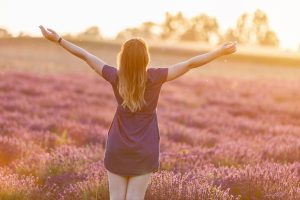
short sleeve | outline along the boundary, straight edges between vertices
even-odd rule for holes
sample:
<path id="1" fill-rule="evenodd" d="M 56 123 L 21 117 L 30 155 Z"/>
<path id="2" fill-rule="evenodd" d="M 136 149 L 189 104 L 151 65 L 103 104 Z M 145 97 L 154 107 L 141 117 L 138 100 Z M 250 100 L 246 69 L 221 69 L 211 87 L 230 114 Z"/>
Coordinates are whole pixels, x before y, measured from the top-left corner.
<path id="1" fill-rule="evenodd" d="M 103 78 L 112 84 L 114 84 L 116 80 L 117 76 L 117 68 L 110 66 L 105 64 L 102 69 L 102 74 Z"/>
<path id="2" fill-rule="evenodd" d="M 166 67 L 159 67 L 157 68 L 151 68 L 152 72 L 151 70 L 151 79 L 156 83 L 164 84 L 162 83 L 166 82 L 168 74 L 168 68 Z"/>

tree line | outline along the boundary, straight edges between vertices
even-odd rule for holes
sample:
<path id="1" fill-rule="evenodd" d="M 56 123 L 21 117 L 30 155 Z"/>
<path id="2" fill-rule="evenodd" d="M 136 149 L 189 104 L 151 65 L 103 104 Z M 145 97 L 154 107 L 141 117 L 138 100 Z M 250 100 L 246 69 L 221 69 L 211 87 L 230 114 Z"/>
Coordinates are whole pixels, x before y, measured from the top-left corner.
<path id="1" fill-rule="evenodd" d="M 221 33 L 219 24 L 216 18 L 203 13 L 201 13 L 191 18 L 185 17 L 181 11 L 173 15 L 166 11 L 164 22 L 162 23 L 156 23 L 149 21 L 143 22 L 139 27 L 127 28 L 118 33 L 116 39 L 126 39 L 135 36 L 140 36 L 149 39 L 162 39 L 182 41 L 198 41 L 210 43 L 221 43 L 227 40 L 234 40 L 245 45 L 250 44 L 254 45 L 278 47 L 279 45 L 279 40 L 275 32 L 271 29 L 267 15 L 262 10 L 258 9 L 253 13 L 244 13 L 238 18 L 234 27 L 229 27 L 225 33 Z"/>
<path id="2" fill-rule="evenodd" d="M 237 20 L 235 26 L 229 28 L 223 33 L 222 33 L 217 19 L 204 13 L 199 14 L 190 18 L 185 17 L 181 11 L 173 15 L 168 12 L 165 13 L 165 17 L 163 23 L 157 23 L 150 21 L 146 21 L 135 27 L 131 27 L 120 31 L 115 38 L 118 40 L 125 40 L 134 37 L 142 37 L 146 39 L 158 40 L 173 40 L 180 41 L 203 42 L 214 44 L 220 44 L 225 41 L 236 41 L 240 44 L 245 45 L 252 45 L 276 47 L 278 48 L 280 44 L 278 37 L 269 24 L 268 16 L 262 10 L 258 9 L 252 13 L 244 12 Z M 92 26 L 80 33 L 75 35 L 67 34 L 63 35 L 64 37 L 69 39 L 86 40 L 98 41 L 104 39 L 98 26 Z M 13 37 L 5 28 L 0 28 L 0 37 Z M 22 32 L 16 37 L 30 37 L 30 36 Z M 300 43 L 299 45 L 299 52 L 300 50 Z"/>

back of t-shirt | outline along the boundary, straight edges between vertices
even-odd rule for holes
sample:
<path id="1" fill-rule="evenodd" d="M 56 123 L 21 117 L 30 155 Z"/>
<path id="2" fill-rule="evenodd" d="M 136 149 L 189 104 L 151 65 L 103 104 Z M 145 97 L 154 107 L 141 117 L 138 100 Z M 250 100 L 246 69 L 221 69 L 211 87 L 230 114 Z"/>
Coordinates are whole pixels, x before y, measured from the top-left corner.
<path id="1" fill-rule="evenodd" d="M 168 68 L 159 67 L 157 68 L 148 68 L 147 71 L 147 81 L 145 93 L 145 101 L 148 103 L 141 110 L 136 112 L 154 112 L 156 108 L 158 100 L 161 87 L 166 81 L 168 73 Z M 122 97 L 120 96 L 118 91 L 117 89 L 118 77 L 117 72 L 117 68 L 108 65 L 104 65 L 103 67 L 102 74 L 103 78 L 109 82 L 111 84 L 117 101 L 120 109 L 125 112 L 131 112 L 126 106 L 125 110 L 121 105 L 123 101 Z"/>

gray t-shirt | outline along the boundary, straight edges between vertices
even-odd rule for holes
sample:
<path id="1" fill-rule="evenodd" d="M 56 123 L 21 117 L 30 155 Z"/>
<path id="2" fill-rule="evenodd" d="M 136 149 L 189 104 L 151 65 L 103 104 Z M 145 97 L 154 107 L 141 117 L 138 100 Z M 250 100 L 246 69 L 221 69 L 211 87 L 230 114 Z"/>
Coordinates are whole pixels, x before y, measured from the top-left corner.
<path id="1" fill-rule="evenodd" d="M 160 90 L 163 83 L 166 82 L 168 72 L 168 68 L 158 67 L 160 68 L 147 68 L 147 79 L 146 88 L 144 96 L 147 103 L 141 110 L 132 113 L 126 106 L 125 110 L 121 105 L 122 103 L 122 97 L 118 94 L 117 83 L 118 81 L 117 68 L 105 64 L 102 71 L 102 77 L 111 84 L 116 99 L 118 104 L 114 117 L 109 129 L 105 148 L 104 165 L 107 170 L 123 176 L 135 176 L 158 171 L 159 167 L 160 138 L 156 111 Z"/>

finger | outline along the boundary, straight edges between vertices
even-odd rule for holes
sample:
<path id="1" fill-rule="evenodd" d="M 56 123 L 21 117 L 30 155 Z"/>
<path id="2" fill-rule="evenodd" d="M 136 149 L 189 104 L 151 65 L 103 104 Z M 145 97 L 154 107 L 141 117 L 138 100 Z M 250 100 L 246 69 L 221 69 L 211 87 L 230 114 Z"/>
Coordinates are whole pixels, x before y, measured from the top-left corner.
<path id="1" fill-rule="evenodd" d="M 40 28 L 43 34 L 46 35 L 47 33 L 46 29 L 42 26 L 40 26 Z"/>
<path id="2" fill-rule="evenodd" d="M 47 28 L 47 30 L 54 34 L 55 34 L 57 33 L 53 30 L 49 28 Z"/>
<path id="3" fill-rule="evenodd" d="M 227 46 L 231 45 L 231 42 L 226 42 L 226 46 Z"/>
<path id="4" fill-rule="evenodd" d="M 47 33 L 43 30 L 41 30 L 42 34 L 42 35 L 46 37 Z"/>
<path id="5" fill-rule="evenodd" d="M 230 45 L 233 46 L 235 45 L 235 42 L 230 42 Z"/>
<path id="6" fill-rule="evenodd" d="M 41 30 L 43 36 L 48 39 L 49 37 L 49 33 L 43 26 L 39 26 Z"/>
<path id="7" fill-rule="evenodd" d="M 236 46 L 237 44 L 237 42 L 235 40 L 233 43 L 233 46 Z"/>
<path id="8" fill-rule="evenodd" d="M 233 46 L 233 44 L 227 44 L 226 47 L 228 48 L 232 48 Z"/>
<path id="9" fill-rule="evenodd" d="M 47 28 L 48 31 L 53 32 L 53 30 L 49 28 Z"/>
<path id="10" fill-rule="evenodd" d="M 45 28 L 41 25 L 39 27 L 42 31 L 46 32 Z"/>

